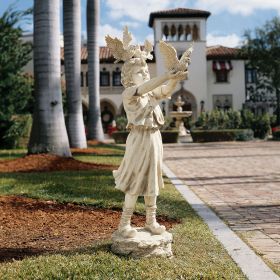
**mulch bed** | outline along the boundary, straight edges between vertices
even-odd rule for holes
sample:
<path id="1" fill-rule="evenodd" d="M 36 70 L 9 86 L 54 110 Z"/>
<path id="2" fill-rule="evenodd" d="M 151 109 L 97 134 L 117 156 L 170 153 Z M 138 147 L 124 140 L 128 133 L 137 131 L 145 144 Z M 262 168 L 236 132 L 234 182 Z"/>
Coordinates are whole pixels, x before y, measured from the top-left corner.
<path id="1" fill-rule="evenodd" d="M 101 209 L 92 207 L 73 204 L 63 204 L 52 201 L 44 201 L 18 196 L 2 196 L 0 199 L 0 262 L 9 261 L 16 259 L 21 259 L 28 256 L 59 252 L 73 251 L 90 246 L 100 240 L 109 239 L 111 235 L 117 228 L 121 213 L 121 210 Z M 179 221 L 169 219 L 165 217 L 158 217 L 158 221 L 169 229 Z M 145 217 L 141 215 L 134 215 L 132 219 L 132 223 L 137 226 L 143 226 L 145 221 Z"/>
<path id="2" fill-rule="evenodd" d="M 97 164 L 84 162 L 79 161 L 73 158 L 62 157 L 50 154 L 37 154 L 33 155 L 28 155 L 21 158 L 10 160 L 0 161 L 0 173 L 7 172 L 42 172 L 57 171 L 80 170 L 112 170 L 116 169 L 116 166 L 110 165 Z"/>

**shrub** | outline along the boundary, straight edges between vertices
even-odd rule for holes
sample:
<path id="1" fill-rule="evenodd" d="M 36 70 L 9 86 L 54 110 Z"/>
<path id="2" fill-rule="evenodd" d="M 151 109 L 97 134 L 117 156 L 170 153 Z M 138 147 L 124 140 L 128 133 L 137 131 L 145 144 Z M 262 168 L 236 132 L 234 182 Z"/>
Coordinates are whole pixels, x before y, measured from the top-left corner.
<path id="1" fill-rule="evenodd" d="M 228 120 L 225 127 L 229 129 L 235 129 L 240 128 L 240 126 L 242 122 L 241 115 L 239 111 L 235 111 L 231 109 L 227 111 L 226 114 L 228 118 Z"/>
<path id="2" fill-rule="evenodd" d="M 127 122 L 128 122 L 126 117 L 124 116 L 119 116 L 117 117 L 116 118 L 116 126 L 118 131 L 126 131 Z"/>
<path id="3" fill-rule="evenodd" d="M 255 117 L 253 113 L 252 112 L 252 111 L 246 109 L 241 111 L 241 128 L 253 128 L 254 120 L 255 122 Z"/>
<path id="4" fill-rule="evenodd" d="M 28 143 L 29 136 L 31 131 L 32 123 L 32 118 L 30 114 L 25 114 L 27 115 L 16 115 L 11 118 L 11 125 L 3 137 L 6 143 L 6 147 L 11 148 L 26 147 Z"/>
<path id="5" fill-rule="evenodd" d="M 252 129 L 253 129 L 254 133 L 254 136 L 257 138 L 264 139 L 267 135 L 269 133 L 270 127 L 270 118 L 269 114 L 266 113 L 266 114 L 259 116 L 255 117 L 255 118 Z"/>

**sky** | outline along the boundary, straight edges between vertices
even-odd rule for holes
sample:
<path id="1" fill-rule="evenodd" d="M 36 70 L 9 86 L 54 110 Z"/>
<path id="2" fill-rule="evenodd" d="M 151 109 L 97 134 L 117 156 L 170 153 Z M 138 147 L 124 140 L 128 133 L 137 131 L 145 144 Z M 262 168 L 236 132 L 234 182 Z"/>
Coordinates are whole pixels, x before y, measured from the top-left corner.
<path id="1" fill-rule="evenodd" d="M 113 36 L 121 37 L 123 26 L 127 25 L 132 33 L 136 43 L 143 43 L 145 39 L 153 40 L 153 32 L 152 28 L 148 27 L 149 14 L 152 12 L 177 8 L 187 8 L 204 10 L 211 12 L 211 16 L 207 19 L 207 45 L 221 45 L 231 47 L 235 47 L 240 45 L 244 39 L 243 35 L 246 30 L 252 30 L 263 25 L 267 21 L 276 16 L 280 16 L 280 0 L 100 0 L 100 15 L 99 44 L 103 47 L 105 44 L 104 36 L 108 34 Z M 20 10 L 32 7 L 34 0 L 0 0 L 0 15 L 13 3 L 15 8 Z M 81 0 L 82 34 L 86 39 L 86 0 Z M 32 22 L 27 23 L 22 23 L 22 28 L 28 32 L 32 32 L 33 26 Z"/>

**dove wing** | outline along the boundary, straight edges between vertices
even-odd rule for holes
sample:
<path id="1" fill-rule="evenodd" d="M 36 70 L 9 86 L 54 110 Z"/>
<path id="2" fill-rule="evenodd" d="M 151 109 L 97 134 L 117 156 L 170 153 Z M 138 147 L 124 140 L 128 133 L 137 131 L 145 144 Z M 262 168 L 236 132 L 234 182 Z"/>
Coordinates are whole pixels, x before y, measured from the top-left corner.
<path id="1" fill-rule="evenodd" d="M 123 46 L 123 43 L 117 38 L 113 38 L 108 35 L 105 38 L 105 40 L 115 59 L 119 60 L 123 60 L 123 57 L 125 53 Z"/>
<path id="2" fill-rule="evenodd" d="M 144 45 L 144 50 L 148 53 L 149 53 L 153 51 L 153 47 L 152 43 L 147 40 L 145 40 Z"/>
<path id="3" fill-rule="evenodd" d="M 177 53 L 175 48 L 169 44 L 165 43 L 164 41 L 160 41 L 159 44 L 159 48 L 162 55 L 163 56 L 165 65 L 168 70 L 170 70 L 176 67 L 176 64 L 177 66 L 179 62 L 177 57 Z"/>
<path id="4" fill-rule="evenodd" d="M 128 49 L 129 45 L 132 40 L 132 36 L 131 32 L 128 31 L 128 27 L 126 26 L 125 25 L 123 32 L 123 47 L 124 49 Z"/>
<path id="5" fill-rule="evenodd" d="M 193 45 L 192 43 L 191 47 L 186 50 L 183 54 L 180 60 L 180 64 L 182 63 L 186 63 L 190 61 L 190 57 L 193 51 Z"/>

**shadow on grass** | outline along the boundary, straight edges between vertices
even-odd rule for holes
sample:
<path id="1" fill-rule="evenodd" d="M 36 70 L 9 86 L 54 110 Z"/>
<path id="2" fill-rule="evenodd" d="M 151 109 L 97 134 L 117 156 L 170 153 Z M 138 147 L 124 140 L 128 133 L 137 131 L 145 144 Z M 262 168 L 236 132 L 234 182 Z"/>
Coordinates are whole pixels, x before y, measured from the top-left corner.
<path id="1" fill-rule="evenodd" d="M 81 156 L 85 157 L 90 156 L 108 157 L 121 157 L 121 158 L 125 155 L 121 154 L 106 154 L 92 153 L 88 153 L 84 154 L 86 153 L 73 152 L 72 155 L 75 156 Z"/>
<path id="2" fill-rule="evenodd" d="M 0 248 L 0 263 L 5 263 L 10 262 L 16 260 L 22 260 L 26 258 L 42 256 L 46 256 L 58 254 L 66 256 L 72 256 L 78 254 L 91 254 L 97 252 L 110 252 L 111 247 L 111 243 L 107 240 L 108 241 L 102 241 L 104 242 L 97 241 L 93 245 L 79 248 L 70 249 L 52 250 L 44 248 L 8 248 Z"/>
<path id="3" fill-rule="evenodd" d="M 123 146 L 121 146 L 113 144 L 109 144 L 103 143 L 105 144 L 99 143 L 101 144 L 94 145 L 88 144 L 88 147 L 97 148 L 105 148 L 118 150 L 123 151 L 125 150 L 125 147 Z"/>

